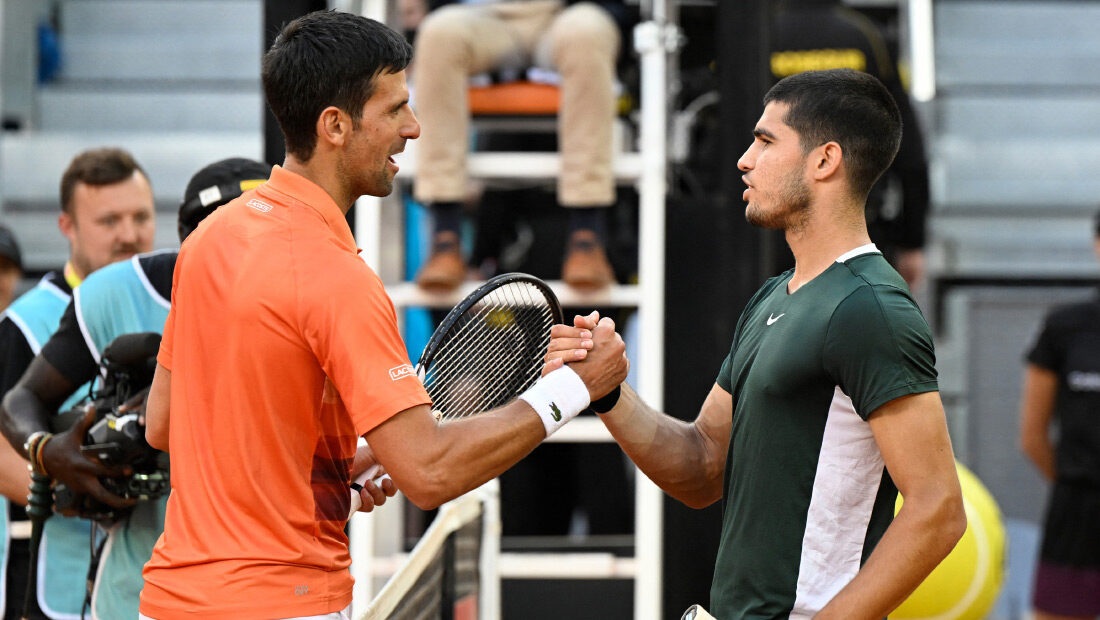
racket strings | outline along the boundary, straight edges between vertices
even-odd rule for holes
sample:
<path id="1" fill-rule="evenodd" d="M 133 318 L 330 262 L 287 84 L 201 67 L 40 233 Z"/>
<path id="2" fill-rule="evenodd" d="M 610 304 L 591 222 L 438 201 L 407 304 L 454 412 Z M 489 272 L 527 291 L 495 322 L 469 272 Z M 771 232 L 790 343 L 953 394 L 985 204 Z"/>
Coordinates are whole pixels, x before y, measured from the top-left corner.
<path id="1" fill-rule="evenodd" d="M 502 405 L 533 382 L 541 370 L 541 359 L 531 361 L 529 352 L 524 360 L 524 340 L 530 341 L 528 334 L 548 331 L 550 321 L 525 321 L 506 328 L 488 327 L 486 323 L 475 319 L 472 323 L 479 328 L 464 331 L 474 345 L 465 348 L 455 341 L 453 351 L 464 350 L 463 355 L 452 354 L 438 361 L 439 369 L 433 376 L 437 385 L 450 387 L 441 391 L 438 408 L 449 417 L 461 416 Z M 540 345 L 543 350 L 547 344 L 544 340 Z"/>
<path id="2" fill-rule="evenodd" d="M 445 420 L 462 417 L 501 406 L 528 387 L 539 377 L 543 363 L 543 354 L 549 342 L 549 330 L 555 319 L 550 303 L 540 289 L 529 283 L 511 283 L 493 291 L 467 311 L 453 327 L 452 335 L 443 342 L 425 373 L 425 384 L 437 410 Z"/>

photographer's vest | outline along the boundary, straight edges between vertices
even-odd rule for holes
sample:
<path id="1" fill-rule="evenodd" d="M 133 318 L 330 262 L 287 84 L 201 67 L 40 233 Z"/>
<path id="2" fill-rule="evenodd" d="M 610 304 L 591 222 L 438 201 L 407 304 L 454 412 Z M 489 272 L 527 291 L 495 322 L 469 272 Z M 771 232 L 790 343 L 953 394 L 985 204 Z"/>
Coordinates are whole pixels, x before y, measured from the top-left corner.
<path id="1" fill-rule="evenodd" d="M 162 333 L 170 303 L 155 290 L 141 266 L 140 259 L 151 255 L 146 254 L 100 269 L 73 293 L 78 320 L 89 350 L 98 363 L 107 346 L 120 335 L 138 332 Z M 137 618 L 140 591 L 143 585 L 141 571 L 162 531 L 167 496 L 158 499 L 138 502 L 131 513 L 111 528 L 97 570 L 92 599 L 94 618 L 104 620 L 119 618 Z M 175 250 L 154 253 L 172 252 L 174 258 Z"/>
<path id="2" fill-rule="evenodd" d="M 87 574 L 90 562 L 91 521 L 56 514 L 46 520 L 39 552 L 37 595 L 39 608 L 50 617 L 55 619 L 76 620 L 80 618 L 85 595 Z M 4 313 L 20 330 L 36 356 L 58 327 L 62 316 L 70 300 L 70 296 L 44 277 L 36 286 L 17 299 Z M 88 384 L 77 389 L 64 403 L 59 411 L 67 411 L 88 394 Z M 2 516 L 4 527 L 4 553 L 6 557 L 8 541 L 7 502 L 4 498 Z M 22 597 L 23 593 L 8 593 L 4 595 Z M 16 566 L 15 570 L 27 570 Z"/>

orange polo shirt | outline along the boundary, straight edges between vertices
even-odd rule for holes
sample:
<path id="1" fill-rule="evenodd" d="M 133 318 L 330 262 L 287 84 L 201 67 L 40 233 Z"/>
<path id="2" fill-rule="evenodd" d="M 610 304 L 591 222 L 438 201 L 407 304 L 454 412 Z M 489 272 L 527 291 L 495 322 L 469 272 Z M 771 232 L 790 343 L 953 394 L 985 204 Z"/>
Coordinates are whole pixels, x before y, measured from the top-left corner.
<path id="1" fill-rule="evenodd" d="M 361 259 L 343 214 L 327 193 L 307 179 L 276 166 L 269 182 L 218 209 L 186 240 L 174 273 L 173 300 L 158 361 L 171 371 L 170 442 L 172 488 L 163 532 L 145 569 L 141 613 L 160 620 L 180 618 L 282 618 L 334 612 L 350 605 L 353 585 L 345 526 L 349 505 L 350 466 L 359 437 L 399 412 L 431 401 L 414 374 L 397 326 L 395 310 L 379 278 Z"/>

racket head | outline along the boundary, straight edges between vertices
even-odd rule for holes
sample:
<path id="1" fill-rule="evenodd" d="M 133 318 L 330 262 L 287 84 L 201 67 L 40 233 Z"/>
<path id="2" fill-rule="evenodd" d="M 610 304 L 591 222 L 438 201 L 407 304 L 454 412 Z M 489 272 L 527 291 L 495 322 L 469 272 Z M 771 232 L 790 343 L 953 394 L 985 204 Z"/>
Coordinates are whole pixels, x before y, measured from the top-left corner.
<path id="1" fill-rule="evenodd" d="M 563 310 L 554 292 L 543 280 L 531 275 L 517 272 L 498 275 L 485 282 L 451 309 L 432 334 L 417 363 L 417 373 L 433 402 L 433 410 L 439 420 L 462 418 L 502 406 L 527 389 L 540 376 L 550 338 L 550 326 L 564 321 Z"/>

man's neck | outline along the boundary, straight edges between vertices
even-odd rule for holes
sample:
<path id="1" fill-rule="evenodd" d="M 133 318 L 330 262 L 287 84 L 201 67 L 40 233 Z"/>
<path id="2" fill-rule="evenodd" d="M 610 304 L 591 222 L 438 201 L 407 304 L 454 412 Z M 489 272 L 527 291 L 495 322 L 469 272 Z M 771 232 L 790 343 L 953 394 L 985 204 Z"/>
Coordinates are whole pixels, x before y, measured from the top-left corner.
<path id="1" fill-rule="evenodd" d="M 788 230 L 785 235 L 795 260 L 795 269 L 788 287 L 788 292 L 792 293 L 828 269 L 836 259 L 847 252 L 871 242 L 862 213 L 853 207 L 846 212 L 854 214 L 850 217 L 845 217 L 836 211 L 822 213 L 819 209 L 814 210 L 815 215 L 806 225 L 795 231 Z"/>
<path id="2" fill-rule="evenodd" d="M 66 262 L 63 270 L 63 274 L 66 282 L 71 289 L 76 289 L 82 282 L 84 275 L 79 273 L 71 260 Z"/>
<path id="3" fill-rule="evenodd" d="M 316 153 L 309 161 L 304 162 L 287 153 L 282 167 L 287 170 L 305 178 L 322 188 L 333 199 L 336 204 L 346 216 L 356 198 L 349 196 L 344 184 L 340 182 L 336 166 L 323 163 L 320 156 Z"/>

